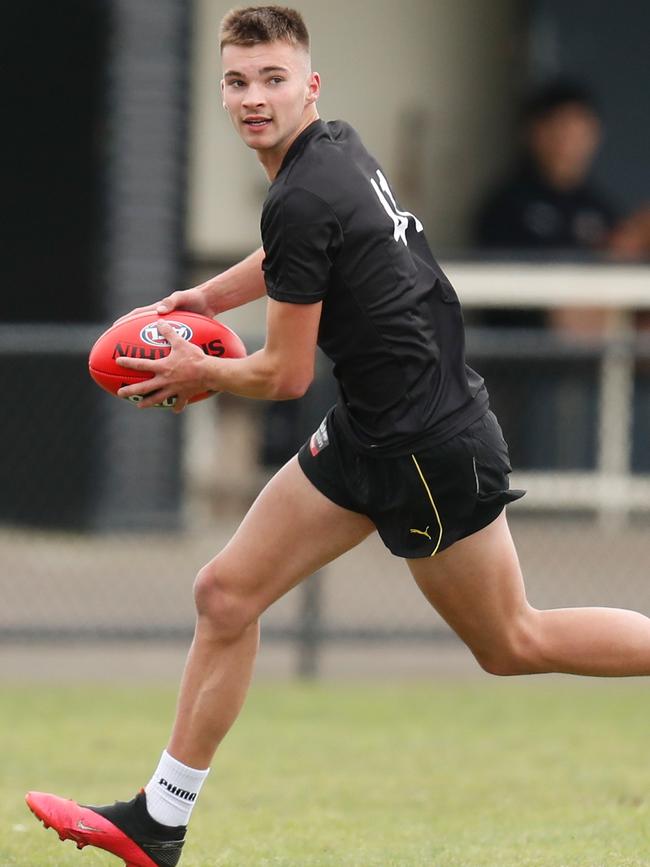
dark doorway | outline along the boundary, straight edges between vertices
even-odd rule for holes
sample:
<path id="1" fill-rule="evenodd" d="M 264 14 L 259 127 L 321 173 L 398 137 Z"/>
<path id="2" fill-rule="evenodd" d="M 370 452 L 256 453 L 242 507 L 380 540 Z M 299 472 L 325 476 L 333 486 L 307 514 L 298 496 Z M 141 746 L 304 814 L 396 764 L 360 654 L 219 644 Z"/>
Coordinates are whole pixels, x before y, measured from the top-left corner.
<path id="1" fill-rule="evenodd" d="M 1 295 L 0 320 L 15 322 L 60 322 L 89 321 L 99 319 L 102 149 L 104 142 L 104 102 L 109 10 L 104 0 L 58 0 L 54 4 L 38 0 L 4 3 L 2 34 L 2 80 L 4 133 L 0 140 L 1 187 L 3 204 L 0 265 Z"/>

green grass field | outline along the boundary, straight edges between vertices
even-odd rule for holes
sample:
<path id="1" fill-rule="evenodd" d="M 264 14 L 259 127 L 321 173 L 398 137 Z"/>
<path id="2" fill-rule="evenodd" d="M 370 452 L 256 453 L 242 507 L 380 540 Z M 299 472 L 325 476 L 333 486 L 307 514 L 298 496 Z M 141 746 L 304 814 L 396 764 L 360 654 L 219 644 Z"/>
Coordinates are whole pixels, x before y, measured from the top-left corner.
<path id="1" fill-rule="evenodd" d="M 254 688 L 240 721 L 225 743 L 195 811 L 181 867 L 383 867 L 421 865 L 441 867 L 552 867 L 650 865 L 650 687 L 642 681 L 581 681 L 532 679 L 386 686 L 263 684 Z M 160 688 L 80 688 L 3 688 L 0 709 L 0 867 L 107 867 L 121 862 L 97 850 L 78 851 L 36 822 L 23 804 L 24 792 L 30 788 L 55 792 L 93 803 L 128 797 L 148 779 L 166 739 L 174 701 L 174 691 Z"/>

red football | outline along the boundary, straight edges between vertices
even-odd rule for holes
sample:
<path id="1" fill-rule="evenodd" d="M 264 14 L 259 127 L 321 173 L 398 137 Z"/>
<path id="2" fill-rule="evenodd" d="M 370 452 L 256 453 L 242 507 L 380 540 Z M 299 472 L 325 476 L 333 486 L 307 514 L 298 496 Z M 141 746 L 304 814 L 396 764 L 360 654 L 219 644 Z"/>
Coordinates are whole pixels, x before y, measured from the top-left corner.
<path id="1" fill-rule="evenodd" d="M 246 349 L 240 338 L 228 327 L 216 320 L 193 312 L 177 310 L 167 314 L 161 315 L 149 313 L 136 314 L 110 328 L 99 337 L 92 348 L 89 358 L 89 373 L 96 383 L 109 392 L 115 395 L 121 387 L 146 380 L 151 377 L 120 367 L 115 360 L 120 357 L 158 359 L 170 354 L 170 345 L 160 333 L 156 325 L 158 320 L 167 320 L 181 337 L 202 348 L 206 354 L 214 357 L 239 358 L 246 356 Z M 191 403 L 211 397 L 215 392 L 204 392 L 193 397 Z M 168 408 L 174 405 L 175 398 L 171 397 L 156 405 Z M 132 396 L 129 400 L 136 403 L 141 400 L 141 396 Z"/>

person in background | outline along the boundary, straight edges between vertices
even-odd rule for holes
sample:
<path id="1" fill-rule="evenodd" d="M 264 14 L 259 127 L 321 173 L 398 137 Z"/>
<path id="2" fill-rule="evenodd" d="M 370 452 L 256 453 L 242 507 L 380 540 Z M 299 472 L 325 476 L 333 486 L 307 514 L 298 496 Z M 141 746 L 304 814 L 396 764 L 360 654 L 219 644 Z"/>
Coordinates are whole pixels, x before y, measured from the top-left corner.
<path id="1" fill-rule="evenodd" d="M 545 83 L 525 101 L 521 116 L 521 153 L 513 172 L 485 198 L 476 215 L 474 241 L 482 249 L 510 257 L 523 254 L 530 258 L 543 260 L 605 256 L 621 260 L 637 260 L 647 254 L 647 208 L 622 220 L 616 207 L 591 179 L 592 166 L 602 139 L 602 123 L 592 95 L 583 87 L 565 79 Z M 504 427 L 510 434 L 513 455 L 529 467 L 591 468 L 596 461 L 597 381 L 592 364 L 564 365 L 556 371 L 545 361 L 536 374 L 533 406 L 528 378 L 520 377 L 507 388 L 516 406 L 528 405 L 520 431 L 509 430 L 507 407 L 501 409 Z M 608 312 L 601 307 L 565 307 L 549 309 L 494 309 L 479 316 L 479 324 L 503 328 L 549 328 L 558 337 L 574 343 L 601 338 L 606 329 Z"/>
<path id="2" fill-rule="evenodd" d="M 617 222 L 616 208 L 590 179 L 590 171 L 601 140 L 602 127 L 594 102 L 586 90 L 568 82 L 557 81 L 544 86 L 526 101 L 522 114 L 523 152 L 513 175 L 490 194 L 477 215 L 476 240 L 481 248 L 520 249 L 553 252 L 572 250 L 601 250 L 606 248 L 609 236 Z"/>

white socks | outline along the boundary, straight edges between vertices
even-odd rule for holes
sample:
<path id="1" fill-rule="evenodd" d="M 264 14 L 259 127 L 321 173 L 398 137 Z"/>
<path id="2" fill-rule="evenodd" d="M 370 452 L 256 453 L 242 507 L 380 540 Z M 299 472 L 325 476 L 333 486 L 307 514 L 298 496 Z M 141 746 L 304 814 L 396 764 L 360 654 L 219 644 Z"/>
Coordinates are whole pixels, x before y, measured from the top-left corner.
<path id="1" fill-rule="evenodd" d="M 147 800 L 147 809 L 152 818 L 159 823 L 170 826 L 187 825 L 202 785 L 210 770 L 200 770 L 188 767 L 175 759 L 164 750 L 159 763 L 152 778 L 145 788 Z"/>

